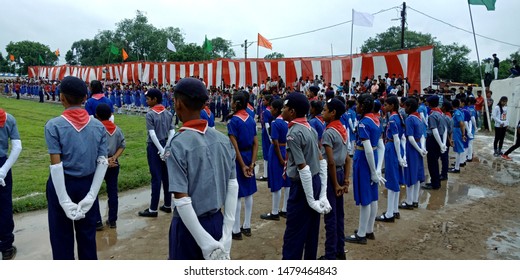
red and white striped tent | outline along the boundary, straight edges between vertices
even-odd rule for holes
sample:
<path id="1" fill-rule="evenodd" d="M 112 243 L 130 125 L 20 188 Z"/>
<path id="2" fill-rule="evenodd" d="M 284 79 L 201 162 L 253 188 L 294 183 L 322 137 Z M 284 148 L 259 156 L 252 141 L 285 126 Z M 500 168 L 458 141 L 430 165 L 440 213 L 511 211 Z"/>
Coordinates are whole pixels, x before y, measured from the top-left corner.
<path id="1" fill-rule="evenodd" d="M 348 56 L 342 56 L 323 58 L 288 58 L 272 60 L 258 59 L 221 59 L 199 62 L 133 62 L 95 66 L 75 66 L 65 65 L 49 67 L 45 66 L 29 66 L 29 77 L 44 77 L 50 80 L 60 80 L 67 76 L 76 76 L 88 82 L 91 80 L 116 79 L 124 83 L 140 81 L 144 83 L 150 83 L 155 79 L 160 84 L 171 84 L 183 77 L 194 76 L 202 77 L 208 86 L 220 86 L 223 79 L 226 84 L 235 84 L 239 86 L 250 85 L 264 81 L 269 77 L 282 77 L 286 84 L 290 86 L 299 77 L 312 79 L 317 75 L 322 75 L 327 82 L 338 84 L 354 76 L 358 82 L 362 78 L 373 75 L 395 74 L 407 77 L 410 84 L 410 90 L 420 90 L 432 84 L 433 70 L 433 46 L 426 46 L 413 49 L 393 52 L 364 54 L 354 55 L 352 59 Z"/>

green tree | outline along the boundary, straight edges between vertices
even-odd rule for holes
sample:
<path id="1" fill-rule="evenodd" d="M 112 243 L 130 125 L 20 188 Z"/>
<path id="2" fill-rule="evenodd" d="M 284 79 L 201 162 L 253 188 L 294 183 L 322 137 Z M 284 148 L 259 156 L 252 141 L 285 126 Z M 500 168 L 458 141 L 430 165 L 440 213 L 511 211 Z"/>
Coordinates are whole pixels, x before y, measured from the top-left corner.
<path id="1" fill-rule="evenodd" d="M 8 62 L 3 56 L 1 52 L 0 55 L 0 72 L 8 72 L 9 70 Z"/>
<path id="2" fill-rule="evenodd" d="M 397 26 L 389 27 L 388 30 L 382 33 L 377 34 L 374 38 L 370 38 L 366 40 L 363 44 L 361 48 L 362 53 L 382 52 L 395 51 L 401 49 L 401 28 Z M 404 38 L 404 48 L 408 49 L 422 46 L 431 45 L 437 46 L 441 42 L 435 41 L 436 38 L 431 35 L 405 29 Z"/>
<path id="3" fill-rule="evenodd" d="M 194 43 L 190 43 L 190 44 L 185 45 L 178 48 L 176 47 L 177 48 L 177 52 L 170 52 L 168 55 L 168 60 L 171 61 L 199 61 L 203 60 L 206 54 L 202 46 L 200 46 Z"/>
<path id="4" fill-rule="evenodd" d="M 21 73 L 26 75 L 28 66 L 33 65 L 42 65 L 42 63 L 38 60 L 40 55 L 44 61 L 43 65 L 56 65 L 57 63 L 57 59 L 55 55 L 48 46 L 38 42 L 29 41 L 11 42 L 6 46 L 6 50 L 9 54 L 13 54 L 15 56 L 17 63 L 21 57 L 23 59 L 24 63 L 21 68 Z M 12 68 L 14 69 L 14 64 Z"/>
<path id="5" fill-rule="evenodd" d="M 272 52 L 274 53 L 267 54 L 264 58 L 265 59 L 277 59 L 284 58 L 284 54 L 276 52 Z"/>
<path id="6" fill-rule="evenodd" d="M 235 56 L 235 53 L 231 46 L 231 44 L 232 44 L 230 40 L 226 40 L 220 37 L 216 37 L 216 38 L 211 39 L 211 41 L 213 48 L 211 56 L 211 58 L 231 58 Z"/>

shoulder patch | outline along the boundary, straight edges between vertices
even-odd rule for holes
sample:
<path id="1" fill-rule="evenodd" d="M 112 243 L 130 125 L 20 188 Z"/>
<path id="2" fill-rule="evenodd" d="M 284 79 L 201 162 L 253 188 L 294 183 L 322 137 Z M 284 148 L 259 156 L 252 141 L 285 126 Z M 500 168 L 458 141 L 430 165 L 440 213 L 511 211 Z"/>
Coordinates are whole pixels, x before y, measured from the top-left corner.
<path id="1" fill-rule="evenodd" d="M 290 141 L 295 139 L 290 135 L 288 135 L 286 139 L 288 140 L 286 141 Z"/>
<path id="2" fill-rule="evenodd" d="M 358 123 L 360 124 L 358 126 L 363 128 L 366 126 L 362 123 Z"/>

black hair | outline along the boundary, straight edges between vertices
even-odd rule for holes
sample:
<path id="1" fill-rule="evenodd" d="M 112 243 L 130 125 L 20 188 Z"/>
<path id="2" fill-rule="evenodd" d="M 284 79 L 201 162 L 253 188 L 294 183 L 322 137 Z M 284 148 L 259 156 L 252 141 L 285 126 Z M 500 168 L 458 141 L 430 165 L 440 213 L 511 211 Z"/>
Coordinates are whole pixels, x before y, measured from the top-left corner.
<path id="1" fill-rule="evenodd" d="M 374 104 L 372 112 L 377 113 L 379 113 L 380 109 L 381 111 L 381 107 L 382 107 L 380 102 L 374 102 Z"/>
<path id="2" fill-rule="evenodd" d="M 349 100 L 346 102 L 347 108 L 351 109 L 349 108 L 352 108 L 354 105 L 355 107 L 356 101 L 354 100 Z"/>
<path id="3" fill-rule="evenodd" d="M 344 97 L 339 95 L 337 96 L 333 97 L 339 100 L 344 104 L 346 104 L 346 101 Z"/>
<path id="4" fill-rule="evenodd" d="M 96 107 L 96 111 L 95 113 L 97 118 L 102 121 L 109 120 L 109 119 L 111 116 L 112 115 L 111 110 L 109 105 L 105 103 L 101 103 Z"/>
<path id="5" fill-rule="evenodd" d="M 283 107 L 283 100 L 281 99 L 276 99 L 272 101 L 270 105 L 271 105 L 272 108 L 277 109 L 278 114 L 275 117 L 273 114 L 273 118 L 279 117 L 277 116 L 280 115 Z"/>
<path id="6" fill-rule="evenodd" d="M 508 99 L 506 96 L 502 96 L 499 101 L 497 105 L 498 105 L 500 110 L 500 114 L 503 114 L 503 110 L 502 103 L 504 101 L 506 101 L 507 103 Z"/>
<path id="7" fill-rule="evenodd" d="M 80 105 L 83 103 L 85 96 L 81 96 L 72 95 L 62 92 L 63 96 L 69 105 Z"/>
<path id="8" fill-rule="evenodd" d="M 361 114 L 363 116 L 366 114 L 371 113 L 374 105 L 374 101 L 373 97 L 369 94 L 363 94 L 358 97 L 357 102 L 362 106 L 363 110 Z"/>
<path id="9" fill-rule="evenodd" d="M 334 110 L 336 111 L 334 119 L 336 120 L 340 120 L 342 116 L 346 111 L 346 107 L 344 106 L 340 106 L 336 108 L 331 108 L 327 105 L 331 103 L 328 103 L 326 104 L 329 110 L 329 111 Z M 345 104 L 343 103 L 342 103 L 343 105 Z M 339 98 L 334 98 L 337 99 Z"/>
<path id="10" fill-rule="evenodd" d="M 460 100 L 456 99 L 452 101 L 452 104 L 453 108 L 459 108 L 460 106 Z"/>
<path id="11" fill-rule="evenodd" d="M 242 90 L 241 92 L 243 93 L 246 99 L 246 102 L 249 103 L 250 95 L 248 91 Z"/>
<path id="12" fill-rule="evenodd" d="M 397 112 L 399 117 L 400 118 L 402 127 L 405 128 L 405 122 L 401 114 L 399 114 L 399 110 L 400 106 L 399 103 L 399 99 L 395 96 L 391 96 L 386 99 L 385 102 L 386 103 L 392 106 L 393 106 L 393 112 Z"/>
<path id="13" fill-rule="evenodd" d="M 312 109 L 313 107 L 316 114 L 317 115 L 322 113 L 324 107 L 322 102 L 315 100 L 310 102 L 310 106 Z"/>
<path id="14" fill-rule="evenodd" d="M 418 102 L 416 98 L 408 98 L 405 102 L 405 106 L 408 106 L 410 108 L 411 112 L 416 112 L 418 108 Z"/>
<path id="15" fill-rule="evenodd" d="M 90 82 L 91 93 L 94 94 L 101 93 L 102 91 L 102 86 L 101 82 L 97 80 L 94 80 Z"/>
<path id="16" fill-rule="evenodd" d="M 264 94 L 263 99 L 267 101 L 269 102 L 267 103 L 271 103 L 272 97 L 272 95 L 267 93 L 268 94 Z"/>
<path id="17" fill-rule="evenodd" d="M 154 88 L 147 91 L 146 96 L 150 98 L 151 100 L 155 98 L 158 105 L 162 103 L 162 93 L 157 89 Z"/>
<path id="18" fill-rule="evenodd" d="M 243 110 L 247 108 L 247 100 L 243 91 L 241 91 L 234 94 L 232 99 L 235 104 L 235 113 L 241 110 Z"/>
<path id="19" fill-rule="evenodd" d="M 468 104 L 472 105 L 476 104 L 476 98 L 472 97 L 469 97 L 468 100 Z"/>
<path id="20" fill-rule="evenodd" d="M 430 107 L 433 108 L 438 107 L 439 105 L 439 101 L 438 97 L 437 99 L 432 98 L 430 101 L 428 101 Z"/>
<path id="21" fill-rule="evenodd" d="M 174 94 L 174 98 L 181 100 L 185 107 L 193 111 L 197 111 L 201 110 L 204 106 L 206 102 L 201 99 L 193 98 L 182 93 L 183 92 L 175 91 Z M 162 103 L 162 99 L 161 97 L 161 101 Z"/>
<path id="22" fill-rule="evenodd" d="M 442 107 L 443 107 L 445 112 L 451 112 L 453 109 L 452 102 L 450 101 L 444 101 Z"/>
<path id="23" fill-rule="evenodd" d="M 459 98 L 461 105 L 462 103 L 467 104 L 466 102 L 466 98 L 465 97 L 461 97 Z"/>

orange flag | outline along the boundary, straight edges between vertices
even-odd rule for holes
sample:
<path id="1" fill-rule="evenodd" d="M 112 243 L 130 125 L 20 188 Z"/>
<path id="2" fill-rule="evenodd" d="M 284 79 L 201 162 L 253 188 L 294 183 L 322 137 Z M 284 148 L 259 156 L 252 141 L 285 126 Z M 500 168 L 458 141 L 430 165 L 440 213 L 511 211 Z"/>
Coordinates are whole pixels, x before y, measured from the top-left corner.
<path id="1" fill-rule="evenodd" d="M 11 60 L 9 61 L 14 61 L 15 59 L 14 55 L 10 54 L 9 59 Z"/>
<path id="2" fill-rule="evenodd" d="M 128 57 L 128 55 L 124 49 L 122 49 L 122 55 L 124 62 Z"/>
<path id="3" fill-rule="evenodd" d="M 258 33 L 258 46 L 261 46 L 265 48 L 270 49 L 272 50 L 272 46 L 271 42 Z"/>
<path id="4" fill-rule="evenodd" d="M 57 57 L 61 56 L 60 55 L 60 52 L 58 48 L 55 52 L 54 52 Z"/>

